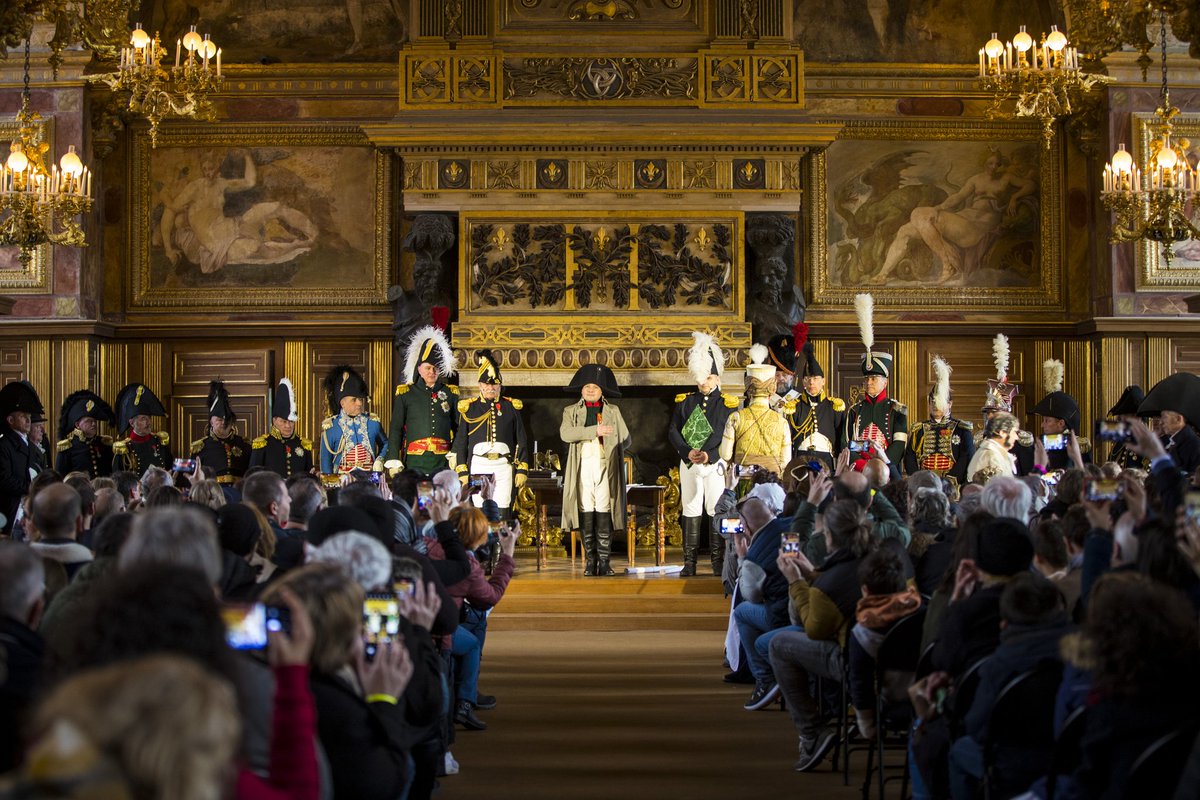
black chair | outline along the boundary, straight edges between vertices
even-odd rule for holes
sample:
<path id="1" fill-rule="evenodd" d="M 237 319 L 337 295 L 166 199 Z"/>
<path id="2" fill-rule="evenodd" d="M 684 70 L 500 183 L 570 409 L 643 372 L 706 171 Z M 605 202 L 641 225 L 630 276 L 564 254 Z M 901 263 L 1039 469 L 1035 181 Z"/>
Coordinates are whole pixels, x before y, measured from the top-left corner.
<path id="1" fill-rule="evenodd" d="M 1083 735 L 1086 730 L 1088 706 L 1080 706 L 1072 711 L 1066 718 L 1055 742 L 1053 759 L 1047 775 L 1046 800 L 1053 800 L 1056 790 L 1056 781 L 1059 776 L 1072 774 L 1078 767 L 1082 758 L 1081 744 Z"/>
<path id="2" fill-rule="evenodd" d="M 921 656 L 921 641 L 926 609 L 923 605 L 917 612 L 896 622 L 886 635 L 877 652 L 874 679 L 876 699 L 876 737 L 867 749 L 867 765 L 862 788 L 863 800 L 869 797 L 872 778 L 876 779 L 880 800 L 885 797 L 887 781 L 900 779 L 901 783 L 901 797 L 906 797 L 909 777 L 907 753 L 908 734 L 913 722 L 913 709 L 906 694 L 901 698 L 887 697 L 888 678 L 899 673 L 910 676 L 915 673 Z M 904 755 L 900 776 L 885 776 L 887 768 L 896 769 L 885 765 L 885 755 L 888 750 L 899 751 Z"/>
<path id="3" fill-rule="evenodd" d="M 1168 798 L 1173 796 L 1196 739 L 1198 727 L 1194 720 L 1189 722 L 1164 735 L 1147 746 L 1134 762 L 1129 774 L 1122 797 L 1131 800 L 1138 798 Z"/>
<path id="4" fill-rule="evenodd" d="M 1002 688 L 991 711 L 983 751 L 984 777 L 984 794 L 986 799 L 1010 797 L 1025 790 L 1040 776 L 1047 774 L 1053 761 L 1055 748 L 1054 723 L 1055 696 L 1062 681 L 1062 663 L 1058 661 L 1044 661 L 1036 667 L 1013 678 Z"/>

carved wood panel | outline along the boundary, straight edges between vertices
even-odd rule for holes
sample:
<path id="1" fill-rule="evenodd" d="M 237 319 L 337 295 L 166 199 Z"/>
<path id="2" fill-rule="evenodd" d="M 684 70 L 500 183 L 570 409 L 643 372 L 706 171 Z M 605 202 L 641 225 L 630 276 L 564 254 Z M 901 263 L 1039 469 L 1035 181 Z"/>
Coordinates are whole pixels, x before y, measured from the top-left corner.
<path id="1" fill-rule="evenodd" d="M 914 399 L 910 422 L 927 415 L 926 399 L 935 382 L 932 360 L 938 354 L 947 361 L 951 368 L 951 389 L 954 402 L 952 415 L 980 426 L 987 379 L 996 377 L 991 338 L 962 338 L 948 339 L 926 338 L 918 342 L 917 388 L 918 396 Z M 1010 339 L 1009 381 L 1021 387 L 1014 400 L 1014 413 L 1024 427 L 1026 423 L 1025 409 L 1035 404 L 1039 398 L 1031 398 L 1028 394 L 1035 389 L 1027 380 L 1026 369 L 1027 361 L 1022 342 Z"/>
<path id="2" fill-rule="evenodd" d="M 863 392 L 862 359 L 865 351 L 860 340 L 835 340 L 831 343 L 832 365 L 825 365 L 827 391 L 836 396 L 843 398 L 849 407 L 861 399 Z M 894 356 L 897 351 L 896 341 L 876 341 L 872 351 L 889 353 Z M 893 362 L 893 372 L 905 369 L 911 369 L 911 365 L 899 364 Z M 908 398 L 896 397 L 902 402 L 907 403 Z"/>
<path id="3" fill-rule="evenodd" d="M 269 396 L 272 384 L 275 353 L 271 347 L 251 349 L 219 350 L 209 345 L 200 350 L 176 349 L 171 353 L 170 430 L 176 455 L 184 455 L 190 443 L 205 436 L 209 418 L 207 398 L 210 380 L 221 380 L 229 391 L 231 404 L 237 416 L 236 429 L 249 440 L 269 429 Z"/>
<path id="4" fill-rule="evenodd" d="M 28 367 L 28 348 L 24 343 L 0 347 L 0 386 L 18 380 L 25 378 Z"/>
<path id="5" fill-rule="evenodd" d="M 331 413 L 322 383 L 332 367 L 345 364 L 359 372 L 372 390 L 372 402 L 368 403 L 368 411 L 381 416 L 386 413 L 390 414 L 390 406 L 385 410 L 380 408 L 376 382 L 380 381 L 389 390 L 385 396 L 391 397 L 390 375 L 373 375 L 370 342 L 354 343 L 317 343 L 310 346 L 309 352 L 306 396 L 301 401 L 301 412 L 314 422 L 314 433 L 319 433 L 321 420 Z"/>

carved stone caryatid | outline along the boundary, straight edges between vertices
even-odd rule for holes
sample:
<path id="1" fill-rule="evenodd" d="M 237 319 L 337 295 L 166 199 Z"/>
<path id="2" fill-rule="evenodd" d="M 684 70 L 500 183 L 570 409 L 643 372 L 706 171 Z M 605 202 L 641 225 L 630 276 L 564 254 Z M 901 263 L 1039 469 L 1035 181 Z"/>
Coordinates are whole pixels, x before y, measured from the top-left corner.
<path id="1" fill-rule="evenodd" d="M 789 333 L 794 324 L 804 319 L 805 301 L 802 293 L 792 277 L 793 249 L 796 233 L 794 220 L 782 214 L 754 214 L 747 217 L 746 240 L 754 255 L 753 270 L 747 293 L 747 310 L 755 341 L 764 341 L 772 335 Z"/>
<path id="2" fill-rule="evenodd" d="M 402 249 L 413 252 L 415 256 L 413 271 L 413 288 L 410 292 L 397 284 L 389 288 L 388 299 L 392 303 L 394 315 L 393 329 L 397 348 L 408 340 L 416 329 L 432 322 L 431 308 L 436 305 L 447 305 L 442 288 L 442 255 L 454 245 L 456 239 L 453 224 L 447 216 L 436 214 L 422 214 L 415 218 L 410 230 L 401 243 Z"/>

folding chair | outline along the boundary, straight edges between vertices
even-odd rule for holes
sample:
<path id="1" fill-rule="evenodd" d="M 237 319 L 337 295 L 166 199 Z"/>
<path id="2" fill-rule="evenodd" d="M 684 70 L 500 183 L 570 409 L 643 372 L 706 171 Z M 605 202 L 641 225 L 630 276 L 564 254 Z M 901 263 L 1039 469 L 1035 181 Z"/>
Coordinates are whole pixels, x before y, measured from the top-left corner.
<path id="1" fill-rule="evenodd" d="M 899 621 L 888 631 L 877 653 L 874 680 L 876 696 L 876 737 L 867 748 L 867 765 L 862 790 L 864 799 L 869 797 L 872 777 L 876 777 L 880 800 L 885 797 L 886 782 L 898 778 L 885 776 L 885 753 L 889 750 L 907 753 L 908 732 L 912 722 L 913 710 L 907 695 L 898 701 L 885 696 L 889 674 L 902 673 L 915 674 L 921 654 L 920 645 L 925 615 L 925 606 Z M 902 798 L 906 795 L 909 777 L 907 756 L 905 756 L 900 777 Z"/>
<path id="2" fill-rule="evenodd" d="M 1196 721 L 1189 722 L 1164 735 L 1147 746 L 1134 762 L 1128 777 L 1122 797 L 1128 800 L 1155 797 L 1173 797 L 1183 771 L 1196 739 L 1198 727 Z"/>
<path id="3" fill-rule="evenodd" d="M 1053 758 L 1050 769 L 1047 774 L 1046 793 L 1046 800 L 1054 800 L 1058 776 L 1072 774 L 1077 768 L 1081 760 L 1081 741 L 1086 728 L 1088 706 L 1079 706 L 1070 713 L 1064 721 L 1063 726 L 1056 739 Z"/>
<path id="4" fill-rule="evenodd" d="M 1047 773 L 1053 761 L 1055 745 L 1053 721 L 1055 698 L 1062 679 L 1062 662 L 1047 661 L 1013 678 L 1003 687 L 997 697 L 989 718 L 983 751 L 985 799 L 1009 797 L 1026 789 L 1039 776 Z M 997 766 L 1000 756 L 1005 756 L 1005 769 Z"/>

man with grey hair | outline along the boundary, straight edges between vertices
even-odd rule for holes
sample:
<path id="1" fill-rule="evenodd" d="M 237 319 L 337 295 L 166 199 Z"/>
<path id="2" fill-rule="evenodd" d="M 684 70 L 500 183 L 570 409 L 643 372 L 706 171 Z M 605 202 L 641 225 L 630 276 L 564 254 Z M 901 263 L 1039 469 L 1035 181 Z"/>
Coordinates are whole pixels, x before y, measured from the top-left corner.
<path id="1" fill-rule="evenodd" d="M 0 772 L 7 772 L 14 768 L 22 751 L 21 732 L 43 667 L 45 648 L 43 639 L 36 631 L 44 609 L 45 575 L 43 561 L 30 547 L 16 542 L 0 541 L 0 662 L 4 667 L 0 672 Z"/>
<path id="2" fill-rule="evenodd" d="M 1012 477 L 1016 475 L 1016 460 L 1010 451 L 1017 442 L 1020 431 L 1016 417 L 1010 413 L 1001 411 L 993 414 L 986 422 L 980 443 L 967 468 L 966 474 L 969 482 L 981 484 L 985 484 L 997 477 Z"/>
<path id="3" fill-rule="evenodd" d="M 150 493 L 155 489 L 161 486 L 173 486 L 174 482 L 170 473 L 160 467 L 152 465 L 146 469 L 139 481 L 140 497 L 144 499 L 149 497 Z"/>
<path id="4" fill-rule="evenodd" d="M 326 507 L 328 502 L 325 490 L 316 480 L 306 475 L 287 482 L 289 501 L 289 511 L 284 529 L 299 531 L 307 530 L 309 521 L 316 512 Z"/>
<path id="5" fill-rule="evenodd" d="M 982 491 L 980 504 L 981 508 L 997 518 L 1011 518 L 1027 523 L 1032 516 L 1032 493 L 1027 485 L 1015 477 L 999 476 L 989 481 Z"/>
<path id="6" fill-rule="evenodd" d="M 118 570 L 124 572 L 137 565 L 173 565 L 199 569 L 213 586 L 219 585 L 222 571 L 222 563 L 216 528 L 211 516 L 196 509 L 170 507 L 150 510 L 136 516 L 128 541 L 121 548 L 118 558 Z"/>
<path id="7" fill-rule="evenodd" d="M 392 558 L 386 547 L 376 539 L 360 531 L 347 531 L 331 537 L 309 552 L 308 562 L 329 562 L 342 566 L 354 581 L 366 591 L 391 591 Z"/>

